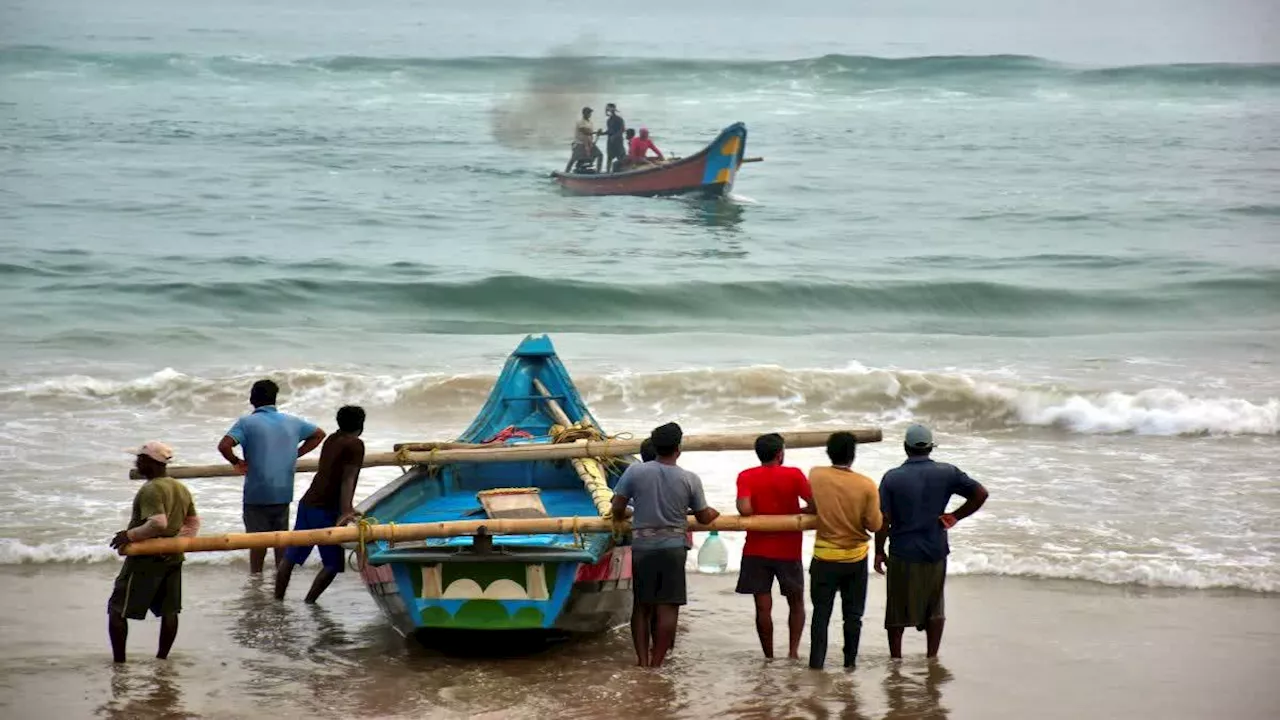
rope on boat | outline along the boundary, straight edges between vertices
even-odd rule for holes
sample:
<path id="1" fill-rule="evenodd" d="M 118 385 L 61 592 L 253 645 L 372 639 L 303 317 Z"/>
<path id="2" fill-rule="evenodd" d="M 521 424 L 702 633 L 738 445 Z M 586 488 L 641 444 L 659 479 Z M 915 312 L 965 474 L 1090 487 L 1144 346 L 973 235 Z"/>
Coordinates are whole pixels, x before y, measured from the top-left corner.
<path id="1" fill-rule="evenodd" d="M 590 495 L 600 517 L 611 517 L 611 506 L 612 490 L 608 487 L 606 467 L 620 467 L 626 465 L 619 458 L 598 458 L 575 459 L 571 462 Z M 581 441 L 607 441 L 631 438 L 629 433 L 608 436 L 586 419 L 567 426 L 556 424 L 548 430 L 553 444 Z"/>
<path id="2" fill-rule="evenodd" d="M 355 552 L 358 562 L 358 570 L 363 571 L 367 565 L 367 549 L 368 537 L 373 525 L 378 524 L 378 520 L 374 517 L 370 516 L 365 516 L 360 518 L 357 525 L 358 531 L 358 546 Z"/>

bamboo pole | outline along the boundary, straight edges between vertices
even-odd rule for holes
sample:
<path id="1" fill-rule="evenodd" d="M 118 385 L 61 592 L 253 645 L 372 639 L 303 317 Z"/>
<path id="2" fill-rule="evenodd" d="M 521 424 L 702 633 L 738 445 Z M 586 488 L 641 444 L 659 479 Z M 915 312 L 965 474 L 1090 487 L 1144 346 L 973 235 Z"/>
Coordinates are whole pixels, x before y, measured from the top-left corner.
<path id="1" fill-rule="evenodd" d="M 611 517 L 611 504 L 612 494 L 607 484 L 607 473 L 599 460 L 592 458 L 575 458 L 570 461 L 574 469 L 589 494 L 601 517 Z M 557 400 L 553 398 L 544 384 L 539 379 L 533 378 L 533 386 L 536 392 L 541 395 L 555 421 L 567 430 L 573 423 Z"/>
<path id="2" fill-rule="evenodd" d="M 400 542 L 482 534 L 500 535 L 598 533 L 630 530 L 630 521 L 615 522 L 601 517 L 555 517 L 549 518 L 489 519 L 396 525 L 375 523 L 366 528 L 365 541 L 378 540 Z M 210 536 L 158 538 L 130 543 L 123 548 L 124 555 L 145 555 L 227 551 L 281 547 L 342 544 L 360 541 L 360 528 L 354 525 L 321 529 L 216 535 Z M 691 531 L 802 531 L 816 528 L 816 515 L 754 515 L 750 516 L 722 516 L 706 526 L 691 517 L 687 518 Z"/>
<path id="3" fill-rule="evenodd" d="M 585 458 L 614 457 L 638 454 L 642 439 L 611 439 L 607 440 L 590 440 L 553 444 L 545 443 L 463 449 L 450 449 L 425 452 L 402 451 L 366 454 L 363 467 L 401 466 L 422 464 L 437 465 L 460 463 L 525 462 Z M 685 436 L 681 446 L 683 452 L 752 450 L 758 432 Z M 169 466 L 167 476 L 179 479 L 236 476 L 236 468 L 224 463 L 210 465 L 188 466 Z M 833 430 L 781 431 L 788 449 L 823 446 Z M 848 430 L 862 443 L 878 442 L 883 438 L 879 428 L 854 428 Z M 298 460 L 296 470 L 299 474 L 318 470 L 318 458 L 307 458 Z M 131 471 L 130 478 L 139 479 L 136 471 Z"/>

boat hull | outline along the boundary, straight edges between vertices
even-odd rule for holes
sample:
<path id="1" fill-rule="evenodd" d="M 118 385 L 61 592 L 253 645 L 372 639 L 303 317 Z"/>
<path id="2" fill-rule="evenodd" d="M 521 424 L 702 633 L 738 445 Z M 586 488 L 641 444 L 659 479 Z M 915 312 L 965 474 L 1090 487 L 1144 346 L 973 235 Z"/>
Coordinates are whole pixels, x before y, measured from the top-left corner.
<path id="1" fill-rule="evenodd" d="M 747 135 L 745 125 L 737 123 L 725 129 L 711 144 L 697 154 L 671 163 L 615 173 L 585 174 L 553 172 L 552 177 L 564 190 L 572 194 L 604 196 L 612 195 L 653 196 L 691 195 L 705 197 L 722 197 L 731 191 L 745 152 Z"/>
<path id="2" fill-rule="evenodd" d="M 367 565 L 361 572 L 362 579 L 379 608 L 397 632 L 405 636 L 436 630 L 503 631 L 537 630 L 576 633 L 599 633 L 626 622 L 632 607 L 630 547 L 622 546 L 609 550 L 597 563 L 431 563 L 403 562 Z M 526 597 L 512 597 L 518 594 L 507 575 L 526 575 L 522 588 Z M 443 589 L 437 579 L 441 574 L 448 578 L 450 584 Z M 540 574 L 551 583 L 544 587 L 536 577 Z"/>

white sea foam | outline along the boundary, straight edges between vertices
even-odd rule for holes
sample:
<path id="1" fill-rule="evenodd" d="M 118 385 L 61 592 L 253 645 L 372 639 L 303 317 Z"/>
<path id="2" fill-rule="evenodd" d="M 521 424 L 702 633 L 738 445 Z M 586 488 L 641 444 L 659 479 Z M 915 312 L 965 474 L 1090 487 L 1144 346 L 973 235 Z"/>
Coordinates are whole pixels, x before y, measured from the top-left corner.
<path id="1" fill-rule="evenodd" d="M 1204 435 L 1280 435 L 1280 398 L 1250 399 L 1214 394 L 1197 395 L 1167 387 L 1101 392 L 1020 385 L 1006 374 L 994 380 L 959 372 L 929 372 L 868 368 L 855 364 L 840 370 L 813 369 L 793 370 L 772 366 L 580 375 L 575 379 L 596 413 L 632 415 L 661 407 L 664 412 L 714 421 L 770 421 L 787 418 L 832 422 L 860 419 L 917 420 L 947 424 L 1053 427 L 1079 434 Z M 437 412 L 469 414 L 479 407 L 493 382 L 493 375 L 428 373 L 398 375 L 299 369 L 272 372 L 292 407 L 322 409 L 326 414 L 340 403 L 357 402 L 373 407 L 431 407 Z M 36 403 L 104 403 L 126 407 L 180 407 L 224 413 L 243 405 L 244 390 L 261 372 L 247 372 L 218 377 L 191 376 L 168 368 L 144 377 L 121 380 L 74 374 L 0 388 L 0 399 Z"/>

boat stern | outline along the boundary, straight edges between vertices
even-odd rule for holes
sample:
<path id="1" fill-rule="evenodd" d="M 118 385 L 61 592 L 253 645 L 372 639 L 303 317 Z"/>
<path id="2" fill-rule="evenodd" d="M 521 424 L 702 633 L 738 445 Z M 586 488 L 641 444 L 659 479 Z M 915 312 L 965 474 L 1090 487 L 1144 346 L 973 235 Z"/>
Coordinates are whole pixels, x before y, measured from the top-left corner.
<path id="1" fill-rule="evenodd" d="M 490 561 L 404 560 L 369 565 L 360 573 L 377 605 L 402 635 L 435 630 L 500 631 L 519 630 L 557 630 L 571 632 L 600 632 L 622 622 L 630 611 L 631 568 L 629 547 L 616 547 L 604 553 L 597 562 L 503 559 Z"/>

